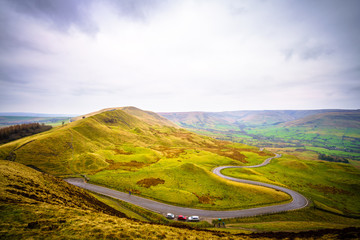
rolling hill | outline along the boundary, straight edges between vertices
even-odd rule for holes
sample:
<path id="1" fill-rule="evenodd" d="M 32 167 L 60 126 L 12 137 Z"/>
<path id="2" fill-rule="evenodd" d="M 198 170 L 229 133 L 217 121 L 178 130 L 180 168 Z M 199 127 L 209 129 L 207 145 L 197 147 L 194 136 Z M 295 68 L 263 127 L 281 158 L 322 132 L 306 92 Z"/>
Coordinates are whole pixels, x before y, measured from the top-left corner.
<path id="1" fill-rule="evenodd" d="M 320 154 L 357 160 L 360 160 L 360 110 L 299 110 L 277 111 L 243 111 L 211 113 L 196 113 L 192 112 L 188 113 L 161 113 L 161 115 L 192 131 L 220 139 L 240 142 L 261 147 L 291 147 L 314 152 Z"/>
<path id="2" fill-rule="evenodd" d="M 60 177 L 85 177 L 90 182 L 126 192 L 130 191 L 134 194 L 179 206 L 207 209 L 241 209 L 282 203 L 290 200 L 287 195 L 270 189 L 230 183 L 215 176 L 210 170 L 220 165 L 257 165 L 273 154 L 244 144 L 221 141 L 208 137 L 202 136 L 178 127 L 157 114 L 132 107 L 116 109 L 112 108 L 83 116 L 68 124 L 54 128 L 52 130 L 0 145 L 0 158 L 14 162 L 23 164 L 43 172 Z M 358 170 L 348 164 L 334 163 L 325 163 L 321 161 L 305 161 L 294 156 L 284 154 L 282 158 L 278 159 L 264 169 L 234 171 L 227 174 L 251 180 L 257 180 L 291 188 L 301 193 L 312 200 L 314 208 L 310 208 L 301 213 L 301 218 L 296 217 L 299 212 L 290 213 L 290 218 L 285 220 L 279 215 L 278 221 L 289 222 L 291 218 L 298 219 L 295 225 L 315 229 L 310 226 L 316 222 L 315 226 L 340 228 L 360 225 L 345 216 L 358 216 L 360 212 L 358 188 L 360 179 Z M 28 174 L 23 170 L 18 170 L 18 176 Z M 16 207 L 9 209 L 8 213 L 21 210 Z M 346 225 L 341 225 L 341 222 L 350 222 Z M 89 226 L 96 227 L 88 220 Z M 94 216 L 91 221 L 97 221 Z M 330 180 L 329 173 L 333 176 Z M 42 188 L 47 186 L 38 185 Z"/>
<path id="3" fill-rule="evenodd" d="M 339 112 L 330 112 L 315 114 L 297 120 L 286 122 L 283 125 L 287 127 L 323 127 L 346 128 L 351 128 L 360 129 L 360 111 L 343 111 Z"/>
<path id="4" fill-rule="evenodd" d="M 278 203 L 290 200 L 286 194 L 273 190 L 269 191 L 258 187 L 241 186 L 235 183 L 223 185 L 224 181 L 210 174 L 210 169 L 218 165 L 230 165 L 249 164 L 254 161 L 259 163 L 273 154 L 268 152 L 261 151 L 257 148 L 244 145 L 225 142 L 202 136 L 174 126 L 174 124 L 156 114 L 131 107 L 104 110 L 99 113 L 93 114 L 52 130 L 5 144 L 0 146 L 0 158 L 22 163 L 48 173 L 61 177 L 82 176 L 86 175 L 92 182 L 114 188 L 123 191 L 131 191 L 142 196 L 177 205 L 214 209 L 241 208 Z M 152 181 L 153 177 L 161 179 L 162 184 L 151 183 L 151 188 L 142 186 L 141 182 Z M 230 204 L 234 198 L 243 200 L 234 204 Z M 203 181 L 202 186 L 193 183 Z M 244 191 L 233 191 L 239 187 Z M 228 194 L 228 198 L 223 197 Z"/>
<path id="5" fill-rule="evenodd" d="M 309 116 L 322 113 L 333 112 L 347 112 L 347 110 L 336 110 L 325 109 L 321 110 L 250 110 L 236 111 L 214 112 L 169 112 L 167 113 L 163 112 L 158 114 L 169 119 L 183 127 L 205 128 L 214 128 L 221 129 L 221 126 L 226 125 L 228 129 L 237 130 L 244 126 L 257 126 L 272 125 L 300 119 Z"/>
<path id="6" fill-rule="evenodd" d="M 287 232 L 275 233 L 239 233 L 244 231 L 233 229 L 229 222 L 229 232 L 222 232 L 197 229 L 177 222 L 171 222 L 177 227 L 156 224 L 127 218 L 123 213 L 103 203 L 85 191 L 50 175 L 42 173 L 18 163 L 0 160 L 0 207 L 1 211 L 0 224 L 0 239 L 145 239 L 181 239 L 185 236 L 189 239 L 276 239 L 280 236 L 289 238 L 306 239 L 313 237 L 328 239 L 345 238 L 357 238 L 360 233 L 359 228 L 348 228 L 354 223 L 343 222 L 344 229 L 328 229 L 296 233 Z"/>

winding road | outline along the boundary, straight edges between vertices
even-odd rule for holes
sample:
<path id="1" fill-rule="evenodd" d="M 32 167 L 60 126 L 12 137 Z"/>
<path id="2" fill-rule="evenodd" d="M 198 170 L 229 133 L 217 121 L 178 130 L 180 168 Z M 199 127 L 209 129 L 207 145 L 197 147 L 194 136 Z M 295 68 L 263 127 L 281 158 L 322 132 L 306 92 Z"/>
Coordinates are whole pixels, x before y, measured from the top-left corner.
<path id="1" fill-rule="evenodd" d="M 160 213 L 164 215 L 168 212 L 170 212 L 176 215 L 196 215 L 205 218 L 224 218 L 247 217 L 259 215 L 268 214 L 298 209 L 306 207 L 308 204 L 308 200 L 302 195 L 293 190 L 275 185 L 259 182 L 229 177 L 221 174 L 221 170 L 228 168 L 252 168 L 261 167 L 269 164 L 272 159 L 280 157 L 282 155 L 276 154 L 277 156 L 266 159 L 262 164 L 251 166 L 224 166 L 218 167 L 212 170 L 213 173 L 225 179 L 237 182 L 262 186 L 270 188 L 284 192 L 288 194 L 292 197 L 292 202 L 284 204 L 240 210 L 219 211 L 211 210 L 205 210 L 180 207 L 162 203 L 133 195 L 93 184 L 87 183 L 82 178 L 69 178 L 64 180 L 74 185 L 91 191 L 97 193 L 125 201 L 152 211 Z"/>

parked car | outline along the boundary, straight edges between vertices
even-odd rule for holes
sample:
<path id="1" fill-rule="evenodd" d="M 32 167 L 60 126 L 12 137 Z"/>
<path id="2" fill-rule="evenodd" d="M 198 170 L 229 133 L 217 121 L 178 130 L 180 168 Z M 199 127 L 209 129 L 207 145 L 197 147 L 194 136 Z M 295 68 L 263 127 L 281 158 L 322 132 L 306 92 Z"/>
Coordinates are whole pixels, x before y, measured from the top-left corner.
<path id="1" fill-rule="evenodd" d="M 187 220 L 187 217 L 182 215 L 179 215 L 177 218 L 178 220 L 185 221 Z"/>
<path id="2" fill-rule="evenodd" d="M 200 220 L 199 216 L 190 216 L 189 218 L 188 216 L 188 221 L 192 222 L 196 222 L 200 221 Z"/>
<path id="3" fill-rule="evenodd" d="M 169 219 L 174 219 L 175 217 L 175 215 L 171 213 L 167 213 L 166 218 Z"/>

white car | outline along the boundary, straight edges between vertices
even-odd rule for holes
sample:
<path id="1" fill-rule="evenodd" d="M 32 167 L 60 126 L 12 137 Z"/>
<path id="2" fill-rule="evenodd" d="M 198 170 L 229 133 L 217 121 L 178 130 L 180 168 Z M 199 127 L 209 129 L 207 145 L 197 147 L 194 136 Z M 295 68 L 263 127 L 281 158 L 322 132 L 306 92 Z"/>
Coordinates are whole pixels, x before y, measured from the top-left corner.
<path id="1" fill-rule="evenodd" d="M 166 218 L 169 219 L 174 219 L 175 217 L 175 215 L 171 213 L 167 213 Z"/>
<path id="2" fill-rule="evenodd" d="M 190 216 L 189 218 L 188 216 L 188 221 L 192 222 L 196 222 L 200 221 L 200 220 L 199 216 Z"/>

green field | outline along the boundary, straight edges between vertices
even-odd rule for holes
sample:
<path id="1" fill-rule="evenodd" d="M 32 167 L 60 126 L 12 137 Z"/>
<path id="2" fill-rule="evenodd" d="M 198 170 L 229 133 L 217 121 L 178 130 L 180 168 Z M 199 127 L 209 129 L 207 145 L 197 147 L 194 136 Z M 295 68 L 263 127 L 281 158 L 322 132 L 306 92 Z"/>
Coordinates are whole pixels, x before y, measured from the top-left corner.
<path id="1" fill-rule="evenodd" d="M 360 171 L 350 165 L 346 164 L 325 162 L 325 161 L 302 160 L 290 155 L 286 155 L 277 159 L 273 159 L 271 163 L 266 167 L 254 169 L 227 169 L 223 170 L 223 174 L 235 177 L 271 183 L 285 186 L 301 193 L 313 202 L 319 208 L 336 213 L 349 216 L 350 215 L 360 216 Z"/>
<path id="2" fill-rule="evenodd" d="M 31 165 L 46 172 L 62 177 L 79 176 L 86 175 L 91 182 L 126 192 L 130 190 L 135 194 L 160 201 L 181 206 L 209 209 L 241 209 L 285 202 L 290 200 L 289 195 L 270 189 L 225 181 L 211 173 L 211 169 L 220 165 L 251 165 L 260 163 L 274 154 L 261 151 L 257 148 L 239 144 L 219 141 L 208 137 L 200 136 L 185 130 L 166 125 L 151 125 L 147 122 L 156 121 L 151 114 L 145 115 L 145 121 L 120 110 L 101 113 L 46 132 L 5 144 L 0 146 L 0 157 L 4 159 L 10 159 L 27 165 Z"/>
<path id="3" fill-rule="evenodd" d="M 134 168 L 129 171 L 121 169 L 105 170 L 92 175 L 88 175 L 90 181 L 99 184 L 126 192 L 130 190 L 134 193 L 150 198 L 177 205 L 183 206 L 208 209 L 240 209 L 253 207 L 271 203 L 279 203 L 291 199 L 287 195 L 270 189 L 229 182 L 214 175 L 210 171 L 214 166 L 234 164 L 232 160 L 228 158 L 204 151 L 186 150 L 178 156 L 173 158 L 162 158 L 149 166 L 134 170 Z M 149 161 L 151 154 L 140 154 L 140 150 L 136 157 L 137 161 Z M 117 162 L 124 162 L 132 158 L 125 154 L 124 161 L 120 159 L 122 157 L 117 155 Z M 249 159 L 254 156 L 249 152 Z M 145 153 L 150 151 L 144 148 Z M 145 181 L 145 185 L 140 183 Z"/>
<path id="4" fill-rule="evenodd" d="M 56 127 L 49 131 L 0 145 L 0 158 L 9 160 L 31 166 L 53 175 L 64 178 L 72 176 L 76 177 L 85 176 L 90 182 L 160 201 L 180 206 L 208 209 L 240 209 L 289 202 L 289 196 L 281 192 L 261 187 L 229 182 L 211 173 L 214 167 L 225 165 L 255 165 L 274 155 L 272 152 L 243 144 L 217 140 L 210 137 L 201 136 L 186 130 L 174 127 L 171 123 L 149 113 L 133 109 L 107 111 L 61 126 Z M 359 226 L 357 220 L 349 217 L 360 217 L 360 170 L 348 164 L 319 161 L 315 149 L 295 147 L 273 151 L 284 155 L 280 158 L 273 159 L 271 163 L 265 167 L 249 169 L 227 169 L 222 173 L 235 177 L 271 183 L 287 187 L 303 194 L 311 200 L 311 206 L 303 210 L 279 214 L 272 220 L 263 216 L 246 221 L 238 219 L 228 220 L 235 232 L 242 229 L 274 230 L 287 229 L 303 230 L 325 228 L 341 228 L 349 226 Z M 162 218 L 142 211 L 135 207 L 100 197 L 98 198 L 139 221 L 145 218 L 156 218 L 160 223 Z M 86 224 L 93 226 L 89 217 Z M 23 211 L 31 211 L 26 207 Z M 238 133 L 240 138 L 242 133 Z"/>
<path id="5" fill-rule="evenodd" d="M 21 116 L 0 116 L 0 128 L 2 127 L 6 127 L 11 125 L 15 125 L 25 123 L 43 123 L 47 125 L 56 126 L 62 125 L 63 121 L 65 123 L 69 123 L 70 117 L 41 117 Z"/>
<path id="6" fill-rule="evenodd" d="M 317 111 L 255 111 L 211 113 L 168 113 L 163 115 L 177 123 L 181 126 L 197 133 L 213 137 L 218 139 L 238 142 L 260 147 L 292 148 L 307 149 L 315 152 L 337 157 L 356 160 L 360 160 L 360 112 L 357 110 L 321 110 Z"/>

